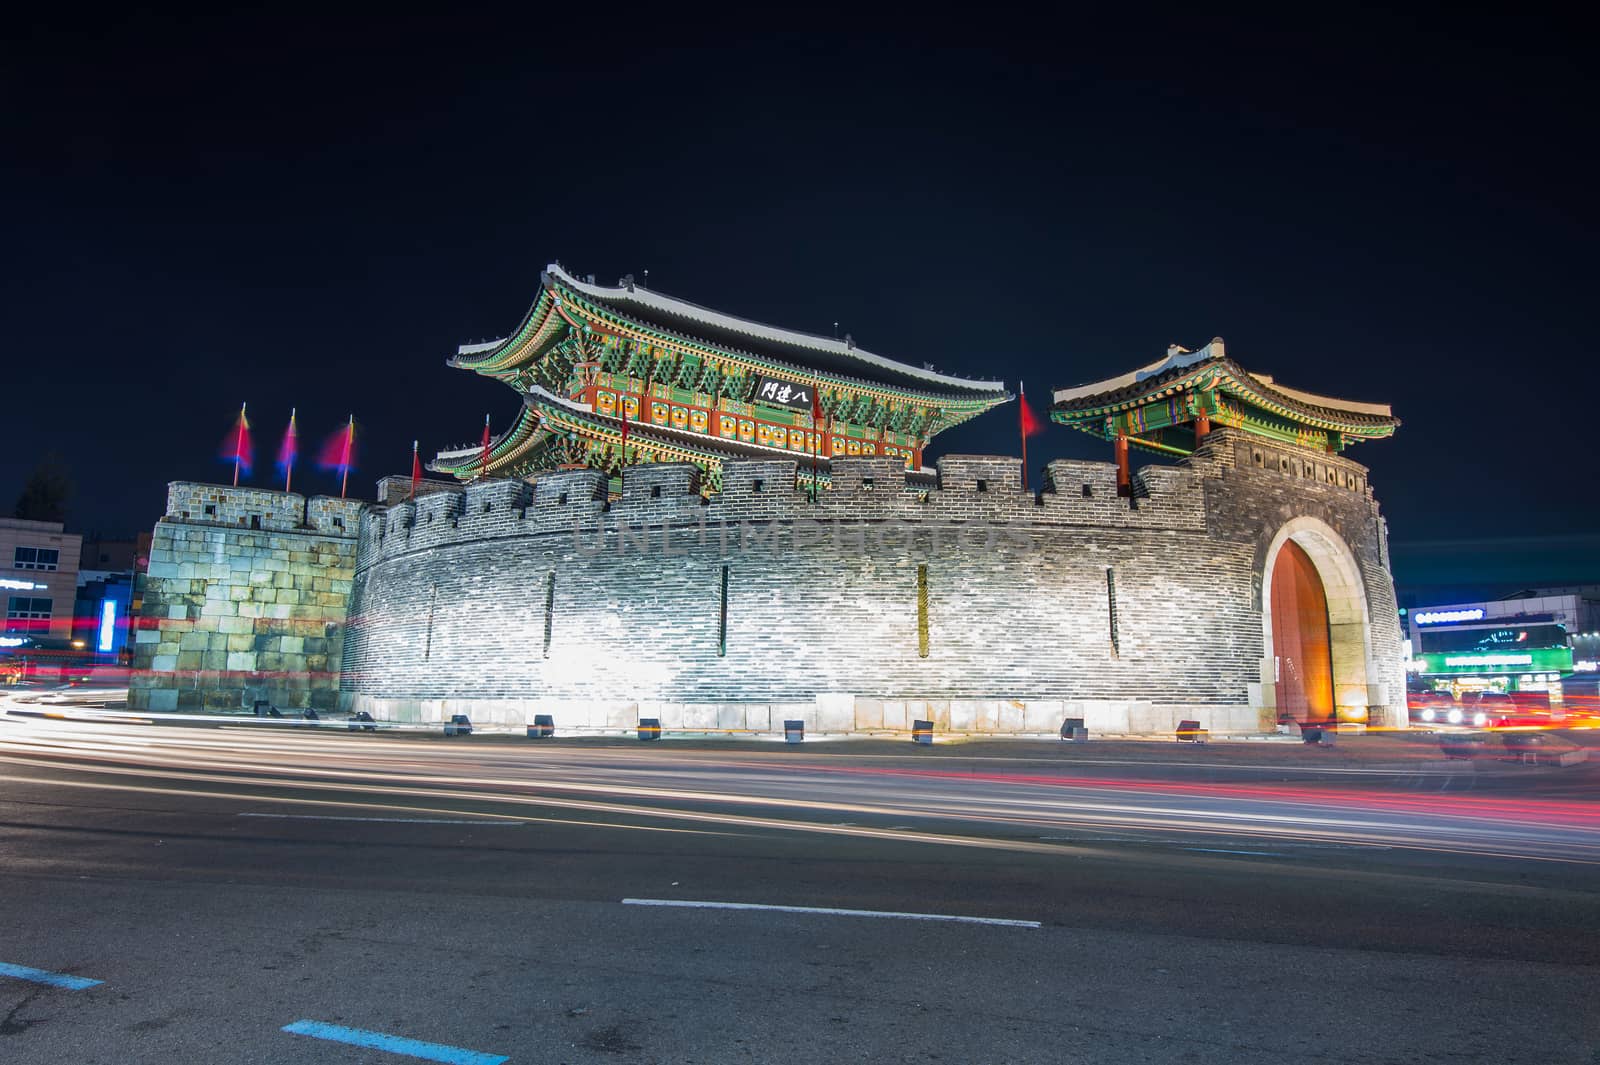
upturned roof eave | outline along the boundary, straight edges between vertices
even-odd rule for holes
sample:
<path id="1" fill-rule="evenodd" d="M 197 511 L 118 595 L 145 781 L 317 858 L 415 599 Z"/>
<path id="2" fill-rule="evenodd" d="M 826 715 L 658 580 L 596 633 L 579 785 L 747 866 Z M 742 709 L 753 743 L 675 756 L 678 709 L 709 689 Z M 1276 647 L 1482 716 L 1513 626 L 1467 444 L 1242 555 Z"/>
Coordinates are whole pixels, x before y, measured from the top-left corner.
<path id="1" fill-rule="evenodd" d="M 1110 380 L 1122 383 L 1120 388 L 1091 392 L 1084 388 L 1056 390 L 1052 414 L 1092 416 L 1098 413 L 1129 409 L 1181 389 L 1215 367 L 1234 387 L 1221 389 L 1258 405 L 1264 401 L 1267 409 L 1286 416 L 1326 423 L 1329 427 L 1362 430 L 1399 427 L 1400 420 L 1388 412 L 1390 408 L 1382 404 L 1350 404 L 1346 406 L 1323 406 L 1298 397 L 1330 400 L 1312 393 L 1285 389 L 1261 381 L 1227 357 L 1207 357 L 1203 359 L 1189 359 L 1131 383 L 1126 382 L 1143 371 Z M 1163 360 L 1144 369 L 1160 367 L 1172 360 Z M 1351 409 L 1360 406 L 1369 410 Z"/>
<path id="2" fill-rule="evenodd" d="M 576 279 L 556 262 L 546 267 L 545 280 L 602 304 L 606 310 L 623 318 L 629 317 L 609 301 L 628 303 L 755 338 L 875 366 L 888 372 L 921 379 L 948 389 L 987 394 L 1001 393 L 996 402 L 1009 398 L 1003 381 L 976 380 L 954 377 L 900 362 L 839 340 L 754 322 L 635 286 L 631 290 L 624 286 L 600 286 Z M 743 358 L 770 363 L 805 376 L 817 373 L 768 355 L 741 350 L 685 333 L 661 323 L 628 318 L 631 326 L 657 332 Z M 906 386 L 862 380 L 863 386 L 911 389 Z"/>

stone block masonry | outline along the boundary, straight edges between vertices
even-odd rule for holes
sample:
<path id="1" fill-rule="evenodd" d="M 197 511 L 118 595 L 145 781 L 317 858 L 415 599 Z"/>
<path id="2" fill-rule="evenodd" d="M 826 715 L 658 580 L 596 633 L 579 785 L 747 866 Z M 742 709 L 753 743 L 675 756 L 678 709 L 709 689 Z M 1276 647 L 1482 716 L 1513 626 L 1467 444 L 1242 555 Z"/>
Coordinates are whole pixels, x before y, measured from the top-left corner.
<path id="1" fill-rule="evenodd" d="M 361 501 L 174 481 L 170 486 L 166 514 L 155 527 L 134 644 L 134 673 L 129 692 L 129 708 L 151 711 L 240 711 L 262 698 L 282 708 L 332 710 L 337 707 L 347 608 L 352 589 Z"/>
<path id="2" fill-rule="evenodd" d="M 720 491 L 706 496 L 693 466 L 661 464 L 627 468 L 620 499 L 608 500 L 606 476 L 588 468 L 452 487 L 384 505 L 177 483 L 155 537 L 132 705 L 144 709 L 245 709 L 257 697 L 285 706 L 368 710 L 380 719 L 428 722 L 467 712 L 475 722 L 519 725 L 550 712 L 560 728 L 620 729 L 654 716 L 667 728 L 773 732 L 793 718 L 815 731 L 902 731 L 921 718 L 946 731 L 1054 734 L 1063 717 L 1082 717 L 1095 733 L 1169 732 L 1186 717 L 1217 733 L 1258 731 L 1276 721 L 1275 667 L 1262 583 L 1286 537 L 1304 545 L 1326 575 L 1340 715 L 1404 725 L 1400 642 L 1382 520 L 1363 468 L 1340 458 L 1217 430 L 1189 461 L 1138 472 L 1133 499 L 1119 497 L 1112 463 L 1052 461 L 1037 492 L 1023 492 L 1018 459 L 949 455 L 931 480 L 879 458 L 834 459 L 831 488 L 816 500 L 798 486 L 796 460 L 727 462 Z"/>

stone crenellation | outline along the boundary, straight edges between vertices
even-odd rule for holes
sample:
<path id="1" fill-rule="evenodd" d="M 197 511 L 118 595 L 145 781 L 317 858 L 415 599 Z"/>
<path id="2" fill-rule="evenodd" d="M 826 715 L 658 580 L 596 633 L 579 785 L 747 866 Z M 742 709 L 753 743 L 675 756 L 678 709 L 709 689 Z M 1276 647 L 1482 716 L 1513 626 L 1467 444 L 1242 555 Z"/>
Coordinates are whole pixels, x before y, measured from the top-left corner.
<path id="1" fill-rule="evenodd" d="M 1044 487 L 1036 492 L 1022 492 L 1019 459 L 981 456 L 949 456 L 937 461 L 937 483 L 926 489 L 907 477 L 903 465 L 892 459 L 835 459 L 831 486 L 816 499 L 796 482 L 801 465 L 794 460 L 731 461 L 724 464 L 721 492 L 702 496 L 698 469 L 690 464 L 655 464 L 626 468 L 620 500 L 607 502 L 607 475 L 588 469 L 544 473 L 532 483 L 504 480 L 472 483 L 455 492 L 438 492 L 367 513 L 363 520 L 360 565 L 457 542 L 505 536 L 573 536 L 575 530 L 616 532 L 630 528 L 758 522 L 901 522 L 931 525 L 956 525 L 978 522 L 1202 531 L 1205 521 L 1199 476 L 1185 467 L 1148 467 L 1137 473 L 1136 499 L 1119 498 L 1113 464 L 1059 459 L 1046 465 Z"/>

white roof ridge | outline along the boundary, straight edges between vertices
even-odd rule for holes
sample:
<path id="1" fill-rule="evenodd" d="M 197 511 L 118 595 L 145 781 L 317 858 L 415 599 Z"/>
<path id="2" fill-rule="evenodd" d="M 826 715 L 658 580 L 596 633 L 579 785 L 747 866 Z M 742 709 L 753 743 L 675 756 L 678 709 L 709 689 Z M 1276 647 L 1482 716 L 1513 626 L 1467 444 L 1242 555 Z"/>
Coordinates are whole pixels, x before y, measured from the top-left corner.
<path id="1" fill-rule="evenodd" d="M 1201 348 L 1192 352 L 1177 349 L 1166 356 L 1138 369 L 1115 377 L 1076 387 L 1056 390 L 1052 393 L 1052 402 L 1061 403 L 1103 392 L 1120 390 L 1148 378 L 1175 369 L 1191 366 L 1206 360 L 1225 357 L 1223 343 L 1214 340 Z"/>
<path id="2" fill-rule="evenodd" d="M 822 352 L 854 358 L 887 370 L 973 391 L 1004 390 L 1004 381 L 979 380 L 956 377 L 908 365 L 871 352 L 847 342 L 768 325 L 704 307 L 676 297 L 667 296 L 636 285 L 631 289 L 621 286 L 603 286 L 580 280 L 569 273 L 557 263 L 550 263 L 545 270 L 576 290 L 600 299 L 622 299 L 658 310 L 677 314 L 761 339 L 805 347 Z"/>

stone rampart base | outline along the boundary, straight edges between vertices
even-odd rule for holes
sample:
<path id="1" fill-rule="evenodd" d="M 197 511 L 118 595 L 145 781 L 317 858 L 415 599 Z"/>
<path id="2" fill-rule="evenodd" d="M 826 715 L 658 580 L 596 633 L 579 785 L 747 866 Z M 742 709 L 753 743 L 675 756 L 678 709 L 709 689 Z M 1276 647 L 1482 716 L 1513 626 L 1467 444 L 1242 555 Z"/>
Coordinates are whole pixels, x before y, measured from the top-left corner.
<path id="1" fill-rule="evenodd" d="M 558 729 L 595 733 L 633 730 L 641 718 L 658 718 L 665 730 L 726 734 L 782 734 L 785 720 L 802 720 L 808 734 L 826 735 L 907 733 L 915 720 L 932 720 L 936 732 L 966 735 L 1057 735 L 1065 718 L 1082 718 L 1091 735 L 1163 735 L 1173 733 L 1181 720 L 1196 720 L 1215 735 L 1261 733 L 1257 711 L 1249 706 L 1205 706 L 1109 700 L 882 700 L 837 693 L 819 694 L 813 701 L 790 703 L 697 703 L 656 701 L 610 702 L 557 699 L 403 699 L 344 692 L 339 707 L 346 712 L 367 711 L 378 720 L 409 724 L 443 723 L 453 714 L 466 714 L 475 725 L 520 727 L 532 723 L 536 714 L 551 714 Z"/>

